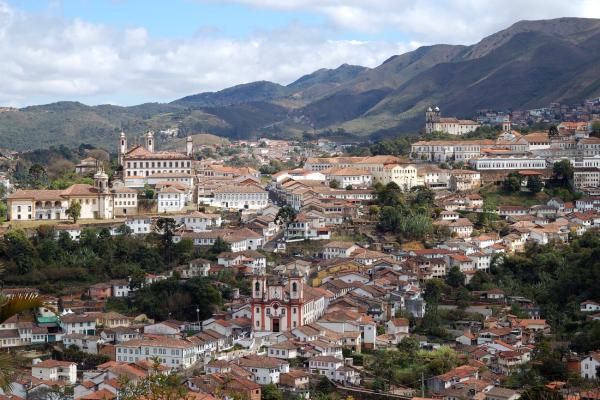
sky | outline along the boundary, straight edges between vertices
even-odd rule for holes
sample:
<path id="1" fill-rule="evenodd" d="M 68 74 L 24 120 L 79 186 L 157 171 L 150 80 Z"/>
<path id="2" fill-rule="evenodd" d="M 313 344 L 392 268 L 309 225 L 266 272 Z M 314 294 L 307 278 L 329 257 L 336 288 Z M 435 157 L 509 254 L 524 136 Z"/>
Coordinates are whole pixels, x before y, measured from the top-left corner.
<path id="1" fill-rule="evenodd" d="M 600 18 L 600 0 L 263 0 L 0 0 L 0 106 L 18 107 L 64 100 L 77 101 L 92 105 L 103 104 L 133 105 L 145 102 L 167 102 L 191 94 L 218 90 L 238 84 L 261 80 L 287 84 L 320 68 L 335 68 L 344 63 L 375 67 L 393 55 L 404 53 L 420 46 L 440 43 L 471 44 L 520 20 L 565 17 Z"/>

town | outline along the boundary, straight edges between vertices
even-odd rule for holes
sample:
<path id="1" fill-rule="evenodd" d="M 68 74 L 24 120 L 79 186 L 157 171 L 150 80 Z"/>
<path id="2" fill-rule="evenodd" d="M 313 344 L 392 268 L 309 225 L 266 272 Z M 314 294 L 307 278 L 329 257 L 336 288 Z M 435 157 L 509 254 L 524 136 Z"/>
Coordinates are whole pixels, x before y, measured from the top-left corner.
<path id="1" fill-rule="evenodd" d="M 551 398 L 598 399 L 600 372 L 600 293 L 599 280 L 600 214 L 600 114 L 587 121 L 562 121 L 541 132 L 513 126 L 508 115 L 493 123 L 442 116 L 441 106 L 433 105 L 424 110 L 423 134 L 410 144 L 409 153 L 351 155 L 354 147 L 312 137 L 301 141 L 265 139 L 206 144 L 189 137 L 178 140 L 180 147 L 163 150 L 172 138 L 151 131 L 135 137 L 122 131 L 116 139 L 117 154 L 85 147 L 57 162 L 56 149 L 8 154 L 2 160 L 3 225 L 2 230 L 2 313 L 0 348 L 18 361 L 15 372 L 4 385 L 4 398 L 138 399 L 151 384 L 170 385 L 191 399 L 363 398 L 517 400 L 528 386 Z"/>

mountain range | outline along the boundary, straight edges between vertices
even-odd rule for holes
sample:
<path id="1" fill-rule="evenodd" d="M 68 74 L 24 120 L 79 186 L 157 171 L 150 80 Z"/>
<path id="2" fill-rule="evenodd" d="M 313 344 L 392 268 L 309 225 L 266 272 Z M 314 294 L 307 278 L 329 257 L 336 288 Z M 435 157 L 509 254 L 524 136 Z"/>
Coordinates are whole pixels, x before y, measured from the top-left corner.
<path id="1" fill-rule="evenodd" d="M 392 56 L 375 69 L 345 64 L 335 69 L 320 69 L 287 85 L 264 81 L 242 84 L 216 92 L 209 92 L 187 96 L 169 103 L 150 103 L 127 107 L 109 105 L 89 106 L 75 102 L 61 102 L 0 112 L 0 147 L 22 150 L 60 144 L 72 146 L 87 143 L 114 149 L 118 133 L 121 129 L 132 136 L 149 129 L 159 130 L 178 127 L 181 136 L 206 132 L 230 138 L 249 138 L 267 135 L 274 137 L 295 137 L 306 131 L 322 132 L 342 128 L 352 137 L 367 140 L 417 132 L 424 125 L 424 111 L 430 104 L 439 104 L 443 115 L 471 118 L 477 109 L 525 109 L 545 106 L 552 102 L 574 103 L 600 95 L 600 19 L 561 18 L 551 20 L 521 21 L 470 46 L 441 44 L 421 47 L 408 53 Z"/>

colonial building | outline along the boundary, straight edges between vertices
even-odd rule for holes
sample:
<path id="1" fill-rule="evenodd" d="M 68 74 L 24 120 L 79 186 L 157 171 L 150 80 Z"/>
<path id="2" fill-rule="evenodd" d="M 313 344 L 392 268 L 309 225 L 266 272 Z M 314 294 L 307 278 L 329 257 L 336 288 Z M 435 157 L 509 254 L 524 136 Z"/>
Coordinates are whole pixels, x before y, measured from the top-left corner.
<path id="1" fill-rule="evenodd" d="M 117 214 L 122 214 L 124 206 L 120 203 L 126 198 L 122 197 L 125 193 L 119 188 L 110 190 L 108 186 L 108 175 L 101 168 L 94 176 L 94 185 L 84 184 L 75 184 L 64 190 L 19 190 L 9 195 L 7 200 L 8 208 L 8 220 L 65 220 L 69 218 L 66 212 L 70 205 L 76 202 L 81 205 L 80 219 L 112 219 L 115 215 L 115 198 L 119 199 L 119 209 Z M 137 205 L 137 193 L 129 193 L 129 199 Z"/>
<path id="2" fill-rule="evenodd" d="M 316 321 L 325 311 L 326 305 L 325 296 L 327 291 L 311 287 L 303 283 L 303 278 L 296 274 L 283 281 L 270 283 L 266 275 L 257 275 L 252 278 L 252 298 L 251 302 L 252 316 L 252 324 L 254 331 L 263 332 L 284 332 Z"/>
<path id="3" fill-rule="evenodd" d="M 467 133 L 475 131 L 480 125 L 476 122 L 472 120 L 460 120 L 454 117 L 441 117 L 441 113 L 439 108 L 437 106 L 433 108 L 429 107 L 426 112 L 426 120 L 425 131 L 428 135 L 433 132 L 441 132 L 453 135 L 463 135 Z"/>
<path id="4" fill-rule="evenodd" d="M 140 188 L 147 184 L 156 184 L 162 182 L 177 182 L 188 183 L 192 181 L 192 165 L 193 143 L 191 137 L 188 137 L 187 144 L 186 153 L 182 153 L 167 151 L 155 151 L 154 132 L 148 132 L 144 137 L 145 143 L 145 147 L 138 145 L 128 150 L 127 145 L 127 139 L 124 133 L 121 133 L 119 147 L 119 162 L 123 169 L 123 179 L 127 187 L 135 187 Z"/>

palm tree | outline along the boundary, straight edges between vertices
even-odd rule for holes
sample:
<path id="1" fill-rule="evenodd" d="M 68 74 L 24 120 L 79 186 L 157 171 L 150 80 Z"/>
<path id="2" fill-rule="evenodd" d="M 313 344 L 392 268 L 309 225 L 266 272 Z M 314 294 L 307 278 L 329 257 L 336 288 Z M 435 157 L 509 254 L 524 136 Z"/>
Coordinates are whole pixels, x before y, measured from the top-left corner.
<path id="1" fill-rule="evenodd" d="M 0 323 L 3 323 L 11 317 L 25 311 L 44 306 L 44 302 L 34 293 L 21 293 L 8 297 L 0 294 Z M 12 379 L 16 369 L 13 356 L 7 352 L 2 352 L 0 355 L 0 388 L 4 390 L 5 393 L 10 392 Z"/>

